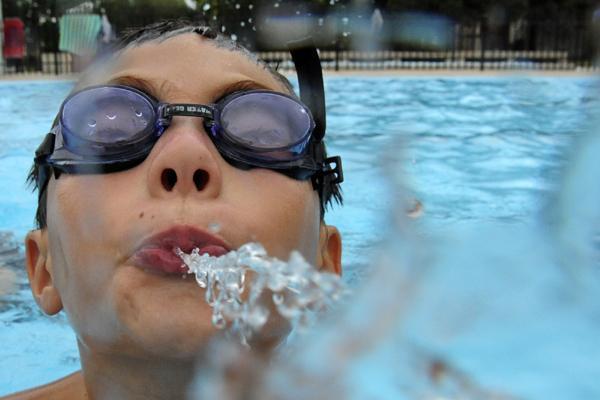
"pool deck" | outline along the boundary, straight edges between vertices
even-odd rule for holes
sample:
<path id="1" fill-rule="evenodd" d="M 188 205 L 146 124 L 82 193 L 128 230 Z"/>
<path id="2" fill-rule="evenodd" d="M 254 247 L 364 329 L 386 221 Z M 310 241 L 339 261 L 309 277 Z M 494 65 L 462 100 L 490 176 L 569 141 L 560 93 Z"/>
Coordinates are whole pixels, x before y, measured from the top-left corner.
<path id="1" fill-rule="evenodd" d="M 335 71 L 325 70 L 323 74 L 327 77 L 342 77 L 351 76 L 374 77 L 516 77 L 530 76 L 541 77 L 590 77 L 599 76 L 599 72 L 592 70 L 492 70 L 456 70 L 434 69 L 388 69 L 386 70 L 353 70 Z M 26 73 L 22 74 L 14 74 L 0 75 L 0 81 L 72 81 L 77 79 L 78 75 L 74 74 L 59 75 L 35 73 Z M 290 71 L 280 71 L 285 75 L 295 75 Z"/>
<path id="2" fill-rule="evenodd" d="M 598 76 L 598 71 L 588 70 L 486 70 L 482 71 L 478 70 L 425 69 L 417 69 L 413 70 L 405 69 L 400 69 L 396 70 L 359 70 L 337 71 L 325 71 L 325 76 L 371 76 L 376 77 L 380 76 L 419 77 L 436 77 L 440 76 L 457 77 L 493 77 L 530 76 L 559 77 L 588 77 Z"/>

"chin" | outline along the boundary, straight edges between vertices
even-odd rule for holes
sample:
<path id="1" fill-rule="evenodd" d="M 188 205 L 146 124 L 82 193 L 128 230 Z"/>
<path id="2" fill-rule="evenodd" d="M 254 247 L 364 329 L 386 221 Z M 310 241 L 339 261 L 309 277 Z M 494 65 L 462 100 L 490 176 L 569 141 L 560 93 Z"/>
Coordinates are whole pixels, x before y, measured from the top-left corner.
<path id="1" fill-rule="evenodd" d="M 209 317 L 204 321 L 189 321 L 184 319 L 176 320 L 170 318 L 164 323 L 144 328 L 138 326 L 131 334 L 132 347 L 137 349 L 141 354 L 153 358 L 170 359 L 183 361 L 196 359 L 199 354 L 202 353 L 212 338 L 222 333 L 212 326 Z M 142 331 L 137 331 L 140 327 Z"/>
<path id="2" fill-rule="evenodd" d="M 212 324 L 212 308 L 204 301 L 204 292 L 195 283 L 182 285 L 178 282 L 162 284 L 154 285 L 148 284 L 135 287 L 127 285 L 127 291 L 123 285 L 114 294 L 113 311 L 123 338 L 122 342 L 130 344 L 129 349 L 125 346 L 122 350 L 141 356 L 159 357 L 177 359 L 193 358 L 202 351 L 210 340 L 218 331 Z"/>

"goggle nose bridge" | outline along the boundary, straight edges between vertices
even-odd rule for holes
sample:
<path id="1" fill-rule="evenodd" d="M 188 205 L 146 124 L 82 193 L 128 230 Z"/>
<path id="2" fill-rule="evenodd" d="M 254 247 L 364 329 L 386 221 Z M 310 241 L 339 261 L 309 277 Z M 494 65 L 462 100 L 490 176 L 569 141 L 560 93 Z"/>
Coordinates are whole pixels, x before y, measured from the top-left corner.
<path id="1" fill-rule="evenodd" d="M 161 103 L 158 107 L 158 113 L 157 125 L 163 130 L 170 125 L 171 121 L 174 116 L 188 116 L 202 118 L 206 121 L 214 122 L 218 111 L 212 106 L 200 104 L 178 103 L 171 104 L 167 103 Z"/>

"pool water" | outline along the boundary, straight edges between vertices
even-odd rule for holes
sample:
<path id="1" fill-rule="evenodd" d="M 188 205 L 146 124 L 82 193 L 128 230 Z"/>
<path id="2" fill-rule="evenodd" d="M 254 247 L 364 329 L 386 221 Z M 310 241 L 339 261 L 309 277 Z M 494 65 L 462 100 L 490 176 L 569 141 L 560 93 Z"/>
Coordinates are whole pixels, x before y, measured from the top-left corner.
<path id="1" fill-rule="evenodd" d="M 425 253 L 422 269 L 430 272 L 419 277 L 418 294 L 397 299 L 412 304 L 405 316 L 389 316 L 396 324 L 367 357 L 359 358 L 347 371 L 360 387 L 351 398 L 416 398 L 425 393 L 422 384 L 437 394 L 478 393 L 463 398 L 485 398 L 479 387 L 526 398 L 554 398 L 587 399 L 600 397 L 600 386 L 594 381 L 599 372 L 600 346 L 594 345 L 599 326 L 600 301 L 591 298 L 556 267 L 540 268 L 556 263 L 544 239 L 544 221 L 551 218 L 558 202 L 568 159 L 574 155 L 574 144 L 587 134 L 599 103 L 593 93 L 597 83 L 589 78 L 458 78 L 338 77 L 326 79 L 329 153 L 344 158 L 344 207 L 335 207 L 325 216 L 328 223 L 338 226 L 344 238 L 344 280 L 357 289 L 367 280 L 382 251 L 392 252 L 389 241 L 402 240 L 389 217 L 420 200 L 424 208 L 421 217 L 410 224 L 412 241 Z M 11 231 L 19 241 L 33 225 L 36 198 L 24 183 L 35 150 L 52 121 L 61 100 L 73 86 L 71 82 L 0 83 L 0 231 Z M 22 270 L 12 267 L 18 274 L 18 289 L 0 298 L 0 395 L 48 382 L 79 368 L 75 339 L 64 316 L 48 318 L 40 313 L 33 302 Z M 446 374 L 438 388 L 422 376 L 418 381 L 419 368 L 410 369 L 415 357 L 421 360 L 443 360 Z M 402 196 L 407 204 L 401 204 L 392 180 L 402 176 Z M 538 314 L 540 323 L 526 326 Z M 475 263 L 486 268 L 469 270 Z"/>

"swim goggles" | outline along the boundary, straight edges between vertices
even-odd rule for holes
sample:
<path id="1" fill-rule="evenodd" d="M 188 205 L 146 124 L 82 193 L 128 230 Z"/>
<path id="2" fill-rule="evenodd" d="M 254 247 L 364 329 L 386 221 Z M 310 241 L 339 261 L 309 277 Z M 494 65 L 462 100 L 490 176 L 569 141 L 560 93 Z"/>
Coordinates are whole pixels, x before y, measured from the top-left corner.
<path id="1" fill-rule="evenodd" d="M 315 79 L 314 74 L 308 79 L 299 79 L 301 95 L 311 93 L 307 100 L 317 111 L 316 123 L 308 106 L 293 97 L 277 92 L 262 90 L 241 91 L 226 96 L 213 104 L 171 104 L 161 102 L 139 89 L 121 85 L 106 85 L 89 87 L 70 95 L 62 104 L 57 122 L 36 152 L 35 163 L 39 166 L 38 185 L 41 194 L 48 182 L 52 170 L 56 179 L 63 173 L 76 174 L 105 173 L 125 170 L 140 164 L 150 153 L 154 145 L 176 116 L 200 117 L 208 135 L 224 159 L 240 169 L 267 168 L 299 180 L 313 179 L 313 188 L 323 190 L 323 182 L 340 183 L 343 179 L 340 157 L 323 158 L 324 151 L 323 142 L 325 119 L 321 74 L 320 86 L 310 81 Z M 293 54 L 306 60 L 316 56 L 316 51 Z"/>

